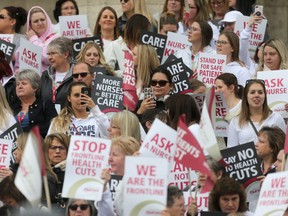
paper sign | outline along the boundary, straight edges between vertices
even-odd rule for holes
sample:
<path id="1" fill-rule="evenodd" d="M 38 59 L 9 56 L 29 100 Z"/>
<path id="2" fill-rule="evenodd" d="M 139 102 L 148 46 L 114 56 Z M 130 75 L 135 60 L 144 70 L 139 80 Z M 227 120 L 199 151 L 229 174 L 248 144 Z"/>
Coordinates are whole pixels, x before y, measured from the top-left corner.
<path id="1" fill-rule="evenodd" d="M 263 19 L 260 23 L 257 23 L 253 24 L 252 29 L 251 35 L 249 39 L 249 47 L 250 57 L 253 58 L 257 47 L 258 47 L 261 42 L 263 42 L 265 34 L 267 23 L 267 19 Z M 250 18 L 249 16 L 237 16 L 234 28 L 234 32 L 239 36 L 240 36 L 241 31 L 245 28 Z"/>
<path id="2" fill-rule="evenodd" d="M 8 168 L 9 166 L 10 159 L 12 152 L 12 144 L 13 144 L 12 140 L 2 139 L 0 139 L 0 169 L 6 167 L 4 168 Z"/>
<path id="3" fill-rule="evenodd" d="M 215 80 L 218 76 L 222 74 L 224 70 L 224 66 L 226 65 L 226 55 L 215 54 L 207 53 L 200 52 L 199 56 L 198 69 L 198 80 L 199 80 L 209 87 L 215 84 Z"/>
<path id="4" fill-rule="evenodd" d="M 175 54 L 178 50 L 184 49 L 188 46 L 191 46 L 191 44 L 188 40 L 188 37 L 185 35 L 172 32 L 168 31 L 167 36 L 167 40 L 165 48 L 164 53 L 161 64 L 163 64 L 171 54 Z"/>
<path id="5" fill-rule="evenodd" d="M 288 118 L 288 112 L 286 111 L 284 106 L 288 103 L 288 92 L 287 88 L 288 84 L 288 80 L 287 73 L 288 75 L 288 70 L 274 70 L 272 71 L 261 71 L 257 72 L 257 79 L 261 79 L 265 81 L 265 85 L 267 94 L 267 101 L 269 106 L 271 110 L 278 113 L 284 118 Z"/>
<path id="6" fill-rule="evenodd" d="M 42 58 L 42 48 L 39 46 L 33 44 L 25 39 L 21 38 L 20 40 L 20 44 L 19 51 L 20 49 L 19 67 L 20 71 L 26 69 L 30 69 L 40 74 L 41 74 L 42 70 L 42 62 L 41 64 Z"/>
<path id="7" fill-rule="evenodd" d="M 5 57 L 8 63 L 10 63 L 11 60 L 15 50 L 16 45 L 11 42 L 5 41 L 8 40 L 10 41 L 11 39 L 10 37 L 2 39 L 1 34 L 0 36 L 0 49 L 5 55 Z M 13 38 L 12 36 L 12 40 L 13 42 Z"/>
<path id="8" fill-rule="evenodd" d="M 0 34 L 0 40 L 7 41 L 5 42 L 13 43 L 14 35 L 15 34 Z"/>
<path id="9" fill-rule="evenodd" d="M 90 200 L 95 200 L 97 201 L 102 199 L 103 186 L 104 182 L 101 178 L 101 173 L 103 169 L 107 166 L 111 143 L 111 140 L 108 140 L 99 138 L 82 136 L 72 136 L 70 141 L 69 150 L 67 155 L 65 176 L 64 181 L 62 196 L 72 198 Z"/>
<path id="10" fill-rule="evenodd" d="M 288 204 L 288 200 L 287 196 L 288 192 L 288 171 L 284 171 L 286 172 L 281 172 L 269 174 L 267 176 L 264 180 L 261 190 L 256 210 L 254 215 L 269 215 L 273 216 L 284 215 L 284 213 L 287 208 Z"/>
<path id="11" fill-rule="evenodd" d="M 72 16 L 61 16 L 59 17 L 60 31 L 61 36 L 63 36 L 72 39 L 82 38 L 87 36 L 90 32 L 89 31 L 87 16 L 88 15 L 74 15 Z"/>
<path id="12" fill-rule="evenodd" d="M 205 192 L 207 193 L 197 193 L 196 201 L 198 210 L 198 213 L 208 210 L 209 192 Z M 195 200 L 195 194 L 194 190 L 191 194 L 193 196 L 190 196 L 190 192 L 184 191 L 186 192 L 183 192 L 185 203 L 185 205 L 190 206 L 190 203 Z"/>
<path id="13" fill-rule="evenodd" d="M 167 195 L 167 185 L 168 163 L 166 159 L 158 158 L 149 158 L 141 157 L 125 156 L 125 174 L 123 178 L 124 192 L 124 215 L 130 216 L 139 215 L 160 215 L 161 211 L 166 207 Z"/>
<path id="14" fill-rule="evenodd" d="M 111 177 L 109 181 L 109 187 L 112 197 L 113 202 L 115 200 L 116 190 L 119 184 L 122 180 L 123 176 L 115 175 L 111 175 Z"/>
<path id="15" fill-rule="evenodd" d="M 219 137 L 227 137 L 228 135 L 228 128 L 229 124 L 224 118 L 228 112 L 228 107 L 225 99 L 222 92 L 217 92 L 215 95 L 215 100 L 216 108 L 215 106 L 216 111 L 215 130 L 215 135 Z"/>
<path id="16" fill-rule="evenodd" d="M 79 53 L 82 48 L 84 47 L 87 42 L 92 42 L 96 43 L 103 51 L 103 45 L 102 41 L 101 36 L 95 36 L 91 37 L 88 37 L 77 39 L 72 40 L 73 46 L 73 56 L 76 60 L 76 57 Z"/>

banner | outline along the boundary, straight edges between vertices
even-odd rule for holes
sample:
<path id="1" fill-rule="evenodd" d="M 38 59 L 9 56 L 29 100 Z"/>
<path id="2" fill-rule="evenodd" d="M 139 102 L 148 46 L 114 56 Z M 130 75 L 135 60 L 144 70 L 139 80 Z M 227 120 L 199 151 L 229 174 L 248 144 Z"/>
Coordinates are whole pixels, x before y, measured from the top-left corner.
<path id="1" fill-rule="evenodd" d="M 20 54 L 19 61 L 19 67 L 20 71 L 26 69 L 30 69 L 36 72 L 41 75 L 42 70 L 41 65 L 42 67 L 42 47 L 38 46 L 33 44 L 27 40 L 23 38 L 21 38 L 20 40 L 20 44 L 19 51 L 20 49 L 19 56 Z"/>
<path id="2" fill-rule="evenodd" d="M 273 173 L 272 173 L 266 176 L 262 185 L 260 194 L 258 202 L 255 213 L 255 215 L 269 215 L 273 216 L 284 215 L 285 210 L 287 209 L 288 203 L 287 192 L 288 194 L 288 171 L 283 172 Z"/>
<path id="3" fill-rule="evenodd" d="M 91 34 L 89 31 L 87 15 L 75 15 L 71 16 L 59 16 L 60 31 L 60 35 L 66 37 L 70 39 L 74 39 L 86 37 L 87 35 Z"/>
<path id="4" fill-rule="evenodd" d="M 142 33 L 140 37 L 140 42 L 144 44 L 147 44 L 153 46 L 156 50 L 158 57 L 161 63 L 163 57 L 164 51 L 166 44 L 167 36 L 163 35 L 162 35 L 148 31 L 142 31 Z"/>
<path id="5" fill-rule="evenodd" d="M 130 216 L 139 215 L 160 215 L 161 211 L 165 209 L 167 200 L 167 186 L 168 164 L 166 159 L 158 158 L 149 158 L 141 157 L 125 156 L 125 174 L 123 178 L 124 192 L 124 215 Z"/>
<path id="6" fill-rule="evenodd" d="M 12 59 L 12 57 L 14 53 L 16 45 L 12 43 L 13 41 L 13 36 L 12 38 L 12 42 L 9 42 L 4 39 L 6 39 L 10 41 L 11 39 L 10 37 L 3 39 L 2 38 L 0 34 L 0 50 L 5 54 L 5 58 L 9 64 Z"/>
<path id="7" fill-rule="evenodd" d="M 93 42 L 97 44 L 101 49 L 102 51 L 103 49 L 103 45 L 102 41 L 101 36 L 95 35 L 97 36 L 90 37 L 86 37 L 78 39 L 74 39 L 72 40 L 73 46 L 73 56 L 75 60 L 76 58 L 76 57 L 79 53 L 82 48 L 84 47 L 87 42 Z"/>
<path id="8" fill-rule="evenodd" d="M 67 156 L 66 163 L 66 167 L 62 196 L 71 198 L 100 201 L 102 197 L 104 182 L 101 178 L 101 173 L 103 168 L 107 167 L 111 143 L 111 140 L 108 140 L 99 138 L 83 136 L 72 136 L 70 141 L 69 150 Z"/>
<path id="9" fill-rule="evenodd" d="M 122 78 L 115 77 L 111 76 L 97 74 L 99 75 L 95 76 L 94 87 L 92 91 L 92 98 L 99 107 L 102 112 L 105 113 L 118 112 L 124 109 L 123 104 L 122 80 Z"/>
<path id="10" fill-rule="evenodd" d="M 215 79 L 224 72 L 224 68 L 223 68 L 226 64 L 226 55 L 199 52 L 198 73 L 198 77 L 197 79 L 204 83 L 207 87 L 212 86 L 215 84 Z"/>
<path id="11" fill-rule="evenodd" d="M 275 70 L 271 71 L 261 71 L 257 72 L 257 79 L 261 79 L 265 81 L 265 84 L 267 96 L 267 101 L 269 106 L 271 110 L 278 113 L 284 118 L 288 118 L 288 112 L 286 111 L 284 106 L 288 103 L 288 93 L 287 89 L 288 83 L 288 78 L 287 76 L 288 70 Z"/>

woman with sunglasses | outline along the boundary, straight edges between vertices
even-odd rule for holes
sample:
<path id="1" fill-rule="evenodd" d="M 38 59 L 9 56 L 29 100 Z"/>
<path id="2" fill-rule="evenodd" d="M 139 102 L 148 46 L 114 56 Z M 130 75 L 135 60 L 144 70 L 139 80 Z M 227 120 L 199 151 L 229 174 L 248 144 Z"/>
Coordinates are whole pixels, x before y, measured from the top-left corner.
<path id="1" fill-rule="evenodd" d="M 284 120 L 278 113 L 272 112 L 268 106 L 267 101 L 267 95 L 264 80 L 248 80 L 244 90 L 242 101 L 240 114 L 231 120 L 228 131 L 228 142 L 227 147 L 231 147 L 247 143 L 252 142 L 256 143 L 258 139 L 258 132 L 262 127 L 267 126 L 278 126 L 285 134 L 286 126 Z"/>
<path id="2" fill-rule="evenodd" d="M 72 61 L 72 42 L 70 39 L 63 37 L 59 37 L 54 40 L 49 44 L 47 48 L 47 52 L 48 58 L 50 65 L 48 69 L 42 73 L 41 80 L 41 95 L 43 100 L 50 100 L 54 103 L 57 110 L 59 111 L 61 105 L 61 109 L 66 105 L 67 99 L 67 94 L 69 86 L 73 81 L 72 75 L 72 71 L 74 63 Z"/>
<path id="3" fill-rule="evenodd" d="M 97 215 L 97 211 L 93 204 L 93 202 L 87 200 L 77 199 L 69 199 L 69 201 L 67 205 L 66 212 L 65 216 L 93 216 Z"/>
<path id="4" fill-rule="evenodd" d="M 244 87 L 246 85 L 246 81 L 250 79 L 251 79 L 251 75 L 246 66 L 240 59 L 239 56 L 239 38 L 236 34 L 236 33 L 228 31 L 223 31 L 216 42 L 216 50 L 217 54 L 227 55 L 226 56 L 226 65 L 223 70 L 224 70 L 224 73 L 230 73 L 234 74 L 237 78 L 238 83 Z"/>

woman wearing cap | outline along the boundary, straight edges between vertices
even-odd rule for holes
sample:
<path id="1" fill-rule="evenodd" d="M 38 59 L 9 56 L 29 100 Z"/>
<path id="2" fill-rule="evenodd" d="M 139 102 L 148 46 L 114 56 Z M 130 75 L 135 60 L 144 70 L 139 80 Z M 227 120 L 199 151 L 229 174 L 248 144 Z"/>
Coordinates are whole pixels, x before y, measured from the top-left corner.
<path id="1" fill-rule="evenodd" d="M 243 14 L 241 12 L 237 11 L 230 11 L 225 14 L 224 19 L 219 21 L 219 25 L 222 25 L 223 26 L 223 30 L 228 31 L 234 31 L 235 23 L 238 16 L 243 16 Z"/>

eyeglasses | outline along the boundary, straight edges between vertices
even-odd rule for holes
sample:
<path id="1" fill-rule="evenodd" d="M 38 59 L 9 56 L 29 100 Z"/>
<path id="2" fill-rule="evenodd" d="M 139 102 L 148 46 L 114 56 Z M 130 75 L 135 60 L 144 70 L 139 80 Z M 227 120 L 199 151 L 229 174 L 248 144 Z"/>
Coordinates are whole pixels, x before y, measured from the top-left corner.
<path id="1" fill-rule="evenodd" d="M 67 149 L 63 146 L 49 146 L 49 149 L 55 151 L 58 149 L 60 150 L 58 151 L 63 151 Z"/>
<path id="2" fill-rule="evenodd" d="M 2 14 L 0 14 L 0 19 L 7 19 L 5 18 L 13 19 L 9 17 Z"/>
<path id="3" fill-rule="evenodd" d="M 89 205 L 87 204 L 82 204 L 78 205 L 77 204 L 73 205 L 70 205 L 69 208 L 70 210 L 75 211 L 78 209 L 79 206 L 81 211 L 82 210 L 83 211 L 88 209 Z"/>
<path id="4" fill-rule="evenodd" d="M 231 44 L 229 42 L 225 41 L 216 40 L 215 43 L 217 45 L 222 45 Z"/>
<path id="5" fill-rule="evenodd" d="M 160 81 L 155 80 L 151 80 L 150 85 L 152 86 L 156 86 L 158 83 L 160 87 L 163 87 L 168 83 L 170 82 L 166 80 L 158 80 Z"/>
<path id="6" fill-rule="evenodd" d="M 127 3 L 129 0 L 120 0 L 120 3 L 122 3 L 122 1 L 125 3 Z"/>
<path id="7" fill-rule="evenodd" d="M 202 31 L 200 29 L 193 27 L 192 28 L 191 26 L 187 29 L 192 32 L 197 31 Z"/>
<path id="8" fill-rule="evenodd" d="M 263 85 L 264 87 L 265 85 L 265 81 L 261 79 L 250 79 L 246 81 L 246 87 L 247 85 L 247 84 L 252 82 L 257 83 L 259 83 Z"/>
<path id="9" fill-rule="evenodd" d="M 221 5 L 224 1 L 217 1 L 215 2 L 211 2 L 211 5 L 217 5 L 217 6 Z"/>
<path id="10" fill-rule="evenodd" d="M 48 51 L 47 56 L 53 56 L 60 53 L 58 52 L 49 52 Z"/>
<path id="11" fill-rule="evenodd" d="M 79 77 L 79 74 L 81 78 L 85 78 L 88 74 L 89 73 L 85 72 L 83 73 L 72 74 L 73 78 L 75 78 L 75 79 Z"/>

